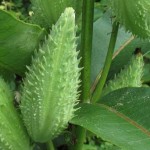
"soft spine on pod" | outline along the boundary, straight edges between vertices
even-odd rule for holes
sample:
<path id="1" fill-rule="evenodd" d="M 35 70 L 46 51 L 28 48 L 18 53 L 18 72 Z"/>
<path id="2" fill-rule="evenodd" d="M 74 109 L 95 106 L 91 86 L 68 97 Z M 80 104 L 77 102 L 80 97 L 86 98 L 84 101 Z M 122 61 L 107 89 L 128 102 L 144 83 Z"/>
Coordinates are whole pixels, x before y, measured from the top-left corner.
<path id="1" fill-rule="evenodd" d="M 0 76 L 0 149 L 3 150 L 31 150 L 31 148 L 29 142 L 29 138 L 27 135 L 26 131 L 22 122 L 14 107 L 13 102 L 13 95 L 8 86 Z"/>
<path id="2" fill-rule="evenodd" d="M 126 87 L 141 87 L 142 85 L 141 79 L 143 74 L 143 68 L 144 64 L 143 57 L 141 53 L 139 53 L 133 56 L 132 57 L 130 62 L 127 66 L 126 65 L 124 70 L 120 70 L 122 71 L 116 76 L 115 77 L 112 81 L 111 79 L 108 84 L 104 87 L 102 95 L 104 96 L 105 95 L 114 90 L 115 90 Z"/>
<path id="3" fill-rule="evenodd" d="M 116 16 L 116 18 L 121 24 L 125 26 L 126 30 L 130 31 L 135 35 L 144 39 L 150 37 L 150 1 L 148 0 L 113 0 L 111 1 L 112 5 L 112 8 Z"/>
<path id="4" fill-rule="evenodd" d="M 34 141 L 41 142 L 46 142 L 60 134 L 67 125 L 68 121 L 72 118 L 75 110 L 74 106 L 77 104 L 79 95 L 78 90 L 80 81 L 79 78 L 81 69 L 78 66 L 80 61 L 77 57 L 79 52 L 76 51 L 76 37 L 75 14 L 73 8 L 66 8 L 64 13 L 60 17 L 55 26 L 52 27 L 51 33 L 46 41 L 43 45 L 41 49 L 35 55 L 32 61 L 32 66 L 28 68 L 29 72 L 27 73 L 24 81 L 24 85 L 22 93 L 21 106 L 21 110 L 23 117 L 24 122 L 29 134 Z"/>

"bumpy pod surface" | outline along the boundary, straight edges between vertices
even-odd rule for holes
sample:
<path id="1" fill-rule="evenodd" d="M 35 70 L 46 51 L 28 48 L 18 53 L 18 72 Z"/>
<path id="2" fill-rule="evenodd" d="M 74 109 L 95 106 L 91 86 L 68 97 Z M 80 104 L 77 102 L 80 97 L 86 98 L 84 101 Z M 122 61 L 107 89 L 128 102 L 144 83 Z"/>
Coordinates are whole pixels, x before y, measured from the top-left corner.
<path id="1" fill-rule="evenodd" d="M 115 77 L 114 79 L 109 81 L 109 82 L 103 90 L 103 96 L 114 90 L 115 90 L 126 87 L 141 87 L 142 85 L 141 79 L 143 74 L 143 68 L 144 64 L 143 57 L 141 53 L 138 54 L 134 56 L 132 56 L 130 63 L 126 66 L 125 66 L 124 70 L 120 70 L 122 71 L 116 76 Z"/>
<path id="2" fill-rule="evenodd" d="M 78 97 L 79 78 L 80 74 L 80 68 L 78 68 L 79 60 L 77 59 L 78 53 L 76 50 L 76 37 L 75 14 L 73 8 L 66 8 L 65 12 L 61 15 L 56 25 L 52 27 L 51 33 L 43 46 L 35 56 L 32 62 L 32 66 L 28 68 L 29 72 L 26 74 L 26 78 L 24 82 L 23 92 L 22 93 L 21 110 L 25 124 L 27 128 L 28 132 L 34 141 L 41 142 L 45 142 L 55 137 L 66 127 L 68 122 L 73 116 L 75 110 L 74 106 L 76 105 Z"/>
<path id="3" fill-rule="evenodd" d="M 13 95 L 10 90 L 8 86 L 1 77 L 0 79 L 0 150 L 31 150 L 29 142 L 29 137 L 28 137 L 22 122 L 21 121 L 13 105 Z"/>
<path id="4" fill-rule="evenodd" d="M 135 35 L 144 39 L 150 37 L 150 1 L 148 0 L 112 0 L 112 9 L 113 9 L 117 19 L 121 24 L 125 26 L 126 30 L 130 31 Z"/>

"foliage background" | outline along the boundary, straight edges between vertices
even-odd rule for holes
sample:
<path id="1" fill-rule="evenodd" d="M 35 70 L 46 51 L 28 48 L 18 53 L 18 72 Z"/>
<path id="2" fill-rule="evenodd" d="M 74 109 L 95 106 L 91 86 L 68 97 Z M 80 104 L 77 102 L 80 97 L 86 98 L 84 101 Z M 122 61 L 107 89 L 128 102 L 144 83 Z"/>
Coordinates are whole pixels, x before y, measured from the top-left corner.
<path id="1" fill-rule="evenodd" d="M 101 71 L 103 67 L 107 52 L 110 37 L 112 29 L 112 13 L 109 8 L 109 0 L 103 0 L 99 3 L 101 1 L 96 1 L 95 6 L 95 11 L 93 41 L 92 58 L 91 69 L 92 67 L 91 76 L 91 91 L 93 91 L 95 85 L 98 81 Z M 150 45 L 149 41 L 147 40 L 144 41 L 138 38 L 133 38 L 130 33 L 125 32 L 124 28 L 120 27 L 117 42 L 116 44 L 114 56 L 110 71 L 109 70 L 108 80 L 113 78 L 115 74 L 119 73 L 122 68 L 127 64 L 133 54 L 134 50 L 137 48 L 141 48 L 143 53 L 148 53 L 144 57 L 145 63 L 144 72 L 142 81 L 144 86 L 149 86 L 150 82 L 150 55 L 148 54 Z M 0 9 L 9 11 L 14 17 L 24 21 L 27 23 L 32 23 L 31 18 L 34 12 L 32 10 L 31 4 L 29 0 L 21 0 L 5 1 L 1 0 Z M 25 67 L 22 71 L 22 66 L 17 66 L 14 62 L 15 69 L 17 70 L 13 71 L 9 69 L 13 66 L 9 66 L 10 62 L 9 61 L 10 55 L 6 57 L 5 53 L 0 55 L 1 60 L 3 60 L 0 65 L 0 69 L 3 75 L 9 82 L 12 86 L 13 91 L 18 89 L 16 82 L 20 82 L 19 77 L 24 75 Z M 95 149 L 106 150 L 115 150 L 120 149 L 114 145 L 110 142 L 105 142 L 108 140 L 102 139 L 98 136 L 93 136 L 93 134 L 89 133 L 89 138 L 87 138 L 87 144 L 84 145 L 84 149 L 97 150 Z M 33 34 L 33 40 L 30 47 L 28 46 L 29 49 L 20 55 L 24 56 L 25 53 L 26 58 L 22 65 L 26 65 L 30 64 L 31 58 L 32 53 L 33 55 L 33 50 L 38 47 L 38 43 L 43 41 L 45 32 L 47 32 L 38 27 L 33 25 L 28 28 L 33 32 L 32 27 L 35 29 L 35 33 L 39 33 L 37 35 Z M 65 145 L 68 141 L 72 143 L 72 139 L 68 138 L 70 133 L 66 133 L 55 141 L 56 145 L 61 145 Z M 124 90 L 117 92 L 113 95 L 109 95 L 104 99 L 108 99 L 113 96 L 114 100 L 115 94 L 120 95 L 117 93 L 125 93 L 128 91 L 133 90 L 133 94 L 136 90 L 139 92 L 137 89 L 124 89 Z M 142 99 L 143 94 L 147 93 L 147 89 L 143 89 L 139 96 Z M 138 98 L 134 94 L 129 96 L 133 98 L 134 103 Z M 14 60 L 19 60 L 19 56 L 14 55 Z M 119 100 L 124 102 L 124 100 L 128 101 L 126 94 L 126 98 L 121 98 L 123 99 Z M 1 45 L 0 51 L 3 52 L 4 50 Z M 143 103 L 144 108 L 148 103 Z M 142 119 L 143 115 L 138 114 Z M 2 35 L 1 33 L 0 38 L 2 40 Z M 146 115 L 150 112 L 145 112 Z M 16 40 L 20 40 L 17 37 Z M 18 49 L 15 46 L 14 49 Z M 111 106 L 116 104 L 110 104 Z M 140 106 L 136 106 L 140 109 Z M 5 67 L 3 62 L 5 62 Z M 64 140 L 63 144 L 61 143 Z M 3 43 L 4 45 L 7 43 Z M 14 74 L 16 75 L 14 78 Z M 63 150 L 63 146 L 61 147 Z M 26 30 L 26 25 L 25 28 Z M 60 141 L 61 138 L 61 142 Z"/>

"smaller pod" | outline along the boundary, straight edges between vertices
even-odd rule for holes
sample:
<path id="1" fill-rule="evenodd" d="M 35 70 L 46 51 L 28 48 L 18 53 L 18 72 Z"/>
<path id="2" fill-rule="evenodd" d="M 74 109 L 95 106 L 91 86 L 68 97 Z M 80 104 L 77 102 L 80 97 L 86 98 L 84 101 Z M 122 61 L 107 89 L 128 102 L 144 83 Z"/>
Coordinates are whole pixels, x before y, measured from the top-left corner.
<path id="1" fill-rule="evenodd" d="M 107 94 L 112 91 L 122 88 L 129 87 L 141 87 L 142 85 L 141 79 L 142 79 L 144 63 L 143 59 L 143 55 L 140 53 L 137 54 L 133 56 L 132 57 L 128 65 L 122 70 L 121 71 L 113 80 L 110 80 L 103 90 L 103 96 Z"/>
<path id="2" fill-rule="evenodd" d="M 0 76 L 0 149 L 3 150 L 31 150 L 31 148 L 29 142 L 29 138 L 21 120 L 16 111 L 13 104 L 13 95 L 8 86 Z"/>

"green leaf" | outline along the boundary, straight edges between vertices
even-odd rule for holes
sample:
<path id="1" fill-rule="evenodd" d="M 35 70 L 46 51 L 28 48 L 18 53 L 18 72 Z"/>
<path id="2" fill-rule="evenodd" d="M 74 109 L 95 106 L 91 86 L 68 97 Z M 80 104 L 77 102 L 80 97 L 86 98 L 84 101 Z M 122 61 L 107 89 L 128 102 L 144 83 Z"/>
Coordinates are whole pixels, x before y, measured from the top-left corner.
<path id="1" fill-rule="evenodd" d="M 103 66 L 107 52 L 107 49 L 109 41 L 110 35 L 106 33 L 110 33 L 111 31 L 111 21 L 108 17 L 109 14 L 105 14 L 103 18 L 101 18 L 94 23 L 93 45 L 92 58 L 92 83 L 98 75 L 98 77 L 100 76 L 100 72 Z M 121 28 L 119 32 L 119 33 L 115 49 L 120 51 L 118 55 L 113 59 L 110 70 L 108 76 L 107 80 L 113 79 L 115 74 L 118 74 L 123 67 L 129 62 L 132 56 L 135 49 L 137 48 L 141 48 L 142 53 L 144 54 L 149 51 L 150 43 L 148 40 L 142 40 L 138 38 L 136 38 L 133 40 L 130 39 L 130 34 L 123 32 L 125 31 Z M 144 82 L 149 82 L 149 74 L 147 69 L 144 73 L 142 80 Z M 93 84 L 97 83 L 99 81 L 97 81 Z M 92 86 L 94 87 L 96 85 Z"/>
<path id="2" fill-rule="evenodd" d="M 74 124 L 79 125 L 94 133 L 98 136 L 102 137 L 105 141 L 110 141 L 124 150 L 149 150 L 150 146 L 150 120 L 149 122 L 150 114 L 150 88 L 124 88 L 126 89 L 121 89 L 113 92 L 109 94 L 102 98 L 101 103 L 102 104 L 81 104 L 80 106 L 81 108 L 75 113 L 76 117 L 71 120 L 70 122 Z"/>
<path id="3" fill-rule="evenodd" d="M 48 28 L 48 29 L 54 24 L 55 24 L 58 19 L 63 11 L 64 11 L 66 7 L 73 7 L 76 11 L 76 18 L 79 22 L 80 18 L 80 16 L 82 8 L 82 0 L 79 1 L 75 0 L 43 0 L 31 0 L 31 2 L 33 6 L 34 15 L 33 16 L 33 22 L 37 23 L 43 27 Z"/>
<path id="4" fill-rule="evenodd" d="M 102 5 L 100 4 L 102 3 L 95 3 L 94 6 L 94 23 L 96 21 L 103 16 L 103 15 L 106 10 L 104 6 Z"/>
<path id="5" fill-rule="evenodd" d="M 35 49 L 36 48 L 37 48 L 41 39 L 43 38 L 45 31 L 38 26 L 25 23 L 19 20 L 18 20 L 8 13 L 8 12 L 0 10 L 0 68 L 5 69 L 11 72 L 21 75 L 23 75 L 26 68 L 26 65 L 30 65 L 31 55 Z"/>
<path id="6" fill-rule="evenodd" d="M 94 23 L 93 36 L 93 41 L 92 58 L 92 62 L 91 66 L 92 70 L 91 79 L 92 83 L 94 81 L 97 75 L 98 75 L 104 64 L 104 63 L 108 48 L 110 37 L 112 30 L 112 21 L 111 16 L 109 12 L 107 12 L 99 19 Z M 131 34 L 127 33 L 121 28 L 120 27 L 118 34 L 115 50 L 116 50 L 128 40 L 131 36 Z"/>
<path id="7" fill-rule="evenodd" d="M 112 92 L 109 94 L 103 97 L 100 102 L 103 104 L 110 106 L 108 107 L 113 107 L 113 108 L 121 113 L 122 113 L 135 121 L 141 126 L 149 130 L 150 128 L 150 123 L 149 119 L 150 115 L 150 88 L 146 87 L 143 87 L 139 88 L 125 88 Z"/>

